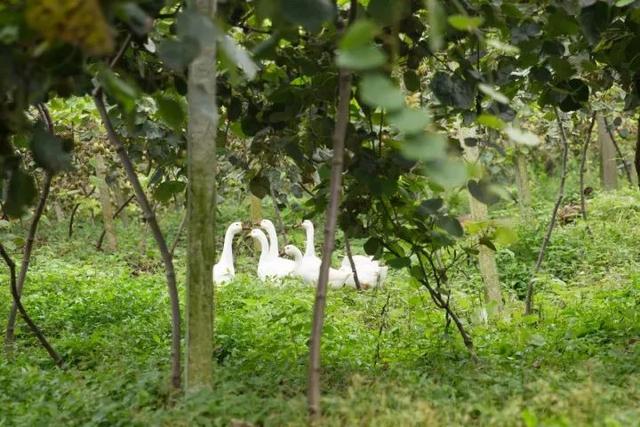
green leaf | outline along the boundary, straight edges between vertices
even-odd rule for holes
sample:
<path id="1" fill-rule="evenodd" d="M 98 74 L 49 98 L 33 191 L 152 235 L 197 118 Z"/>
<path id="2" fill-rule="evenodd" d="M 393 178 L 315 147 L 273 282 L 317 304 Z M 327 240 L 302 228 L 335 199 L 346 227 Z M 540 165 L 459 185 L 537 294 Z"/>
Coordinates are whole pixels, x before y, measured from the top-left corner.
<path id="1" fill-rule="evenodd" d="M 495 204 L 500 201 L 500 197 L 493 190 L 489 181 L 482 178 L 480 181 L 471 180 L 467 183 L 467 187 L 472 196 L 477 200 L 487 205 Z"/>
<path id="2" fill-rule="evenodd" d="M 504 129 L 505 133 L 511 141 L 520 144 L 530 146 L 534 146 L 540 143 L 538 136 L 532 133 L 514 126 L 510 125 Z"/>
<path id="3" fill-rule="evenodd" d="M 447 188 L 452 188 L 465 184 L 467 177 L 467 169 L 465 163 L 458 159 L 447 158 L 426 162 L 424 169 L 425 174 L 437 182 L 441 186 Z"/>
<path id="4" fill-rule="evenodd" d="M 486 40 L 487 46 L 491 47 L 500 52 L 506 55 L 514 56 L 520 54 L 520 49 L 516 46 L 503 42 L 498 39 L 494 38 L 487 38 Z"/>
<path id="5" fill-rule="evenodd" d="M 447 215 L 439 218 L 436 221 L 437 226 L 441 228 L 451 235 L 455 237 L 462 237 L 464 233 L 463 229 L 460 223 L 456 218 L 452 216 Z"/>
<path id="6" fill-rule="evenodd" d="M 213 44 L 220 38 L 219 32 L 211 18 L 200 13 L 196 10 L 190 7 L 189 7 L 177 16 L 176 22 L 177 34 L 182 40 L 189 39 L 197 41 L 199 47 L 206 46 Z"/>
<path id="7" fill-rule="evenodd" d="M 494 252 L 498 250 L 497 249 L 489 237 L 485 236 L 479 238 L 478 242 L 483 245 L 494 251 Z"/>
<path id="8" fill-rule="evenodd" d="M 366 19 L 357 19 L 348 29 L 340 41 L 338 47 L 343 50 L 348 50 L 365 46 L 372 42 L 375 36 L 379 33 L 379 29 L 377 25 L 371 21 Z"/>
<path id="9" fill-rule="evenodd" d="M 120 104 L 126 112 L 131 112 L 135 107 L 140 94 L 140 92 L 134 84 L 126 81 L 117 76 L 111 69 L 104 67 L 98 72 L 98 78 L 104 90 Z"/>
<path id="10" fill-rule="evenodd" d="M 488 114 L 482 114 L 476 118 L 476 122 L 479 124 L 495 130 L 501 130 L 505 128 L 507 124 L 503 120 L 498 117 L 494 115 Z"/>
<path id="11" fill-rule="evenodd" d="M 252 178 L 249 184 L 249 188 L 252 194 L 257 197 L 261 199 L 270 193 L 270 183 L 267 177 L 259 175 Z"/>
<path id="12" fill-rule="evenodd" d="M 162 121 L 174 130 L 178 132 L 182 130 L 186 121 L 186 115 L 184 110 L 182 104 L 174 99 L 161 94 L 158 94 L 155 98 L 158 109 L 158 114 Z"/>
<path id="13" fill-rule="evenodd" d="M 385 64 L 387 57 L 385 53 L 379 48 L 373 45 L 367 45 L 365 46 L 359 47 L 347 50 L 338 50 L 336 54 L 336 64 L 340 67 L 356 71 L 363 71 L 379 67 Z"/>
<path id="14" fill-rule="evenodd" d="M 462 31 L 471 31 L 475 30 L 481 26 L 484 22 L 484 18 L 480 16 L 475 16 L 475 17 L 464 15 L 451 15 L 447 20 L 450 25 L 456 29 Z"/>
<path id="15" fill-rule="evenodd" d="M 368 14 L 381 24 L 385 26 L 390 26 L 398 22 L 403 16 L 407 10 L 408 2 L 402 1 L 398 2 L 397 0 L 370 0 L 367 9 Z"/>
<path id="16" fill-rule="evenodd" d="M 378 252 L 382 247 L 382 241 L 376 237 L 372 237 L 367 240 L 363 246 L 363 247 L 365 251 L 368 255 L 376 255 Z"/>
<path id="17" fill-rule="evenodd" d="M 442 135 L 430 132 L 426 132 L 408 137 L 401 147 L 401 151 L 404 157 L 410 160 L 416 160 L 420 161 L 431 160 L 439 160 L 446 157 L 446 138 Z"/>
<path id="18" fill-rule="evenodd" d="M 426 110 L 418 110 L 407 108 L 405 107 L 389 116 L 389 120 L 393 125 L 406 134 L 411 134 L 423 131 L 430 122 L 429 112 Z"/>
<path id="19" fill-rule="evenodd" d="M 133 32 L 139 36 L 142 36 L 150 31 L 153 27 L 153 19 L 135 2 L 128 1 L 118 5 L 116 9 L 116 13 L 119 18 L 126 23 Z"/>
<path id="20" fill-rule="evenodd" d="M 444 202 L 442 198 L 434 198 L 423 201 L 417 209 L 417 213 L 421 216 L 434 215 L 444 206 Z"/>
<path id="21" fill-rule="evenodd" d="M 504 104 L 509 104 L 509 99 L 504 95 L 490 86 L 486 84 L 482 83 L 478 83 L 477 88 L 482 92 L 497 102 Z"/>
<path id="22" fill-rule="evenodd" d="M 429 36 L 429 46 L 432 52 L 437 52 L 444 46 L 444 36 L 446 29 L 446 14 L 444 9 L 439 0 L 427 0 L 428 18 L 430 31 Z"/>
<path id="23" fill-rule="evenodd" d="M 188 67 L 198 54 L 200 49 L 197 41 L 190 39 L 184 40 L 163 40 L 159 43 L 158 50 L 158 55 L 167 66 L 174 71 L 179 72 L 183 72 L 186 67 Z"/>
<path id="24" fill-rule="evenodd" d="M 416 92 L 420 91 L 421 87 L 420 77 L 418 75 L 414 70 L 409 69 L 404 73 L 403 78 L 404 83 L 407 90 L 412 92 Z"/>
<path id="25" fill-rule="evenodd" d="M 23 215 L 26 207 L 32 204 L 36 195 L 36 189 L 33 177 L 27 174 L 18 167 L 15 167 L 11 172 L 6 188 L 3 189 L 4 200 L 3 211 L 10 217 L 17 218 Z"/>
<path id="26" fill-rule="evenodd" d="M 392 111 L 398 110 L 404 106 L 404 97 L 400 89 L 393 84 L 389 78 L 380 74 L 368 74 L 363 77 L 360 84 L 361 99 L 367 104 L 373 107 L 380 107 Z"/>
<path id="27" fill-rule="evenodd" d="M 335 14 L 335 9 L 332 3 L 328 0 L 282 0 L 282 14 L 288 21 L 302 26 L 310 32 L 314 33 L 320 30 L 322 24 L 332 19 Z"/>
<path id="28" fill-rule="evenodd" d="M 437 72 L 430 83 L 430 87 L 439 101 L 444 105 L 451 106 L 463 109 L 467 109 L 473 106 L 475 95 L 475 89 L 474 85 L 464 79 L 457 74 L 449 74 L 445 72 Z"/>
<path id="29" fill-rule="evenodd" d="M 169 201 L 173 195 L 182 192 L 186 188 L 186 183 L 181 181 L 165 181 L 158 185 L 155 189 L 153 194 L 155 199 L 162 203 L 165 203 Z"/>
<path id="30" fill-rule="evenodd" d="M 252 79 L 257 75 L 258 67 L 251 58 L 249 54 L 244 48 L 237 44 L 233 38 L 227 35 L 223 35 L 219 40 L 220 48 L 227 58 L 246 74 L 249 79 Z"/>
<path id="31" fill-rule="evenodd" d="M 634 3 L 635 0 L 618 0 L 615 4 L 616 7 L 624 7 L 630 4 Z"/>
<path id="32" fill-rule="evenodd" d="M 50 172 L 55 173 L 62 171 L 71 169 L 71 154 L 65 150 L 64 144 L 61 139 L 40 127 L 36 127 L 30 145 L 33 156 L 37 164 Z"/>

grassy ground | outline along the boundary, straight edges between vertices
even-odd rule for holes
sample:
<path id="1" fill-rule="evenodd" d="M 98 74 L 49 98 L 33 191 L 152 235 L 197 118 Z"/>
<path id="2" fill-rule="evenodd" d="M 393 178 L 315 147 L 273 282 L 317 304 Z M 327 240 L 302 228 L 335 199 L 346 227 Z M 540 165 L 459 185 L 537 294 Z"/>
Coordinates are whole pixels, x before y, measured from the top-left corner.
<path id="1" fill-rule="evenodd" d="M 519 230 L 519 241 L 499 250 L 498 257 L 508 308 L 501 321 L 487 327 L 477 320 L 479 279 L 473 265 L 455 279 L 455 303 L 473 336 L 481 362 L 471 362 L 455 330 L 445 331 L 443 315 L 433 307 L 427 295 L 399 272 L 393 272 L 385 289 L 359 294 L 349 290 L 331 291 L 323 344 L 325 425 L 409 426 L 414 425 L 524 425 L 529 426 L 640 425 L 640 244 L 640 197 L 624 192 L 613 195 L 598 195 L 590 204 L 590 236 L 582 222 L 561 227 L 554 236 L 542 276 L 537 280 L 539 315 L 523 318 L 521 297 L 541 239 L 549 207 L 537 211 L 538 220 Z M 291 279 L 279 288 L 258 283 L 250 266 L 256 259 L 241 255 L 238 280 L 217 291 L 215 390 L 168 404 L 169 336 L 168 303 L 162 270 L 151 238 L 141 251 L 139 229 L 119 230 L 120 252 L 110 256 L 92 249 L 100 229 L 80 226 L 71 242 L 64 237 L 64 225 L 45 224 L 26 286 L 25 305 L 71 366 L 67 371 L 56 370 L 25 328 L 20 326 L 15 360 L 0 359 L 0 425 L 230 425 L 234 419 L 269 426 L 305 424 L 306 354 L 313 290 Z M 4 267 L 0 292 L 0 319 L 5 319 L 10 300 Z M 184 277 L 183 252 L 177 252 L 178 271 Z M 249 244 L 241 243 L 243 255 Z"/>

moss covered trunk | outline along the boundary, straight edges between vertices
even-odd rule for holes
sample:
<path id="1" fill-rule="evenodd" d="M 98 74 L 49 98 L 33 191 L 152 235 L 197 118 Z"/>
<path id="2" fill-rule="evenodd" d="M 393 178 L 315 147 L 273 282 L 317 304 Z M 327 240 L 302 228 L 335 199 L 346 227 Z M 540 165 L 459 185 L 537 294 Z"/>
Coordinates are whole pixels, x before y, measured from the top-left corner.
<path id="1" fill-rule="evenodd" d="M 187 322 L 185 379 L 187 392 L 212 387 L 213 327 L 214 309 L 212 268 L 215 260 L 215 221 L 216 201 L 215 196 L 216 152 L 215 139 L 218 122 L 218 114 L 215 96 L 216 84 L 216 48 L 215 43 L 203 46 L 189 68 L 188 79 L 188 107 L 189 111 L 188 136 L 188 226 L 186 318 Z M 189 5 L 205 16 L 213 18 L 216 7 L 216 0 L 194 0 Z"/>

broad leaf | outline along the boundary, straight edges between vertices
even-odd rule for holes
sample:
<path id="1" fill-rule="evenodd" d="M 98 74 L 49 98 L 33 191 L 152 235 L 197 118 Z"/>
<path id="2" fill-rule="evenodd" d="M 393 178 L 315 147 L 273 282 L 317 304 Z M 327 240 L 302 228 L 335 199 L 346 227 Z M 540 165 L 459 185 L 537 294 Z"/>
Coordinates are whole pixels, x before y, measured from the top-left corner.
<path id="1" fill-rule="evenodd" d="M 370 74 L 363 77 L 360 83 L 360 96 L 365 103 L 373 107 L 380 107 L 392 111 L 398 110 L 404 106 L 404 97 L 400 89 L 393 84 L 389 78 L 380 74 Z"/>
<path id="2" fill-rule="evenodd" d="M 386 54 L 381 49 L 376 46 L 369 44 L 369 45 L 348 49 L 341 49 L 337 51 L 336 60 L 336 64 L 340 67 L 350 69 L 356 71 L 362 71 L 380 67 L 386 62 L 387 58 Z"/>

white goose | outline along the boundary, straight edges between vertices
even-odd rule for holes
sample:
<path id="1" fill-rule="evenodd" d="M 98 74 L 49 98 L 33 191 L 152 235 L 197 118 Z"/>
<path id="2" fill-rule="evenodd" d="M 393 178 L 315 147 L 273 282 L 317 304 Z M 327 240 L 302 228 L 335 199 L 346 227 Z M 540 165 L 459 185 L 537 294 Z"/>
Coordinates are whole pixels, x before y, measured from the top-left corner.
<path id="1" fill-rule="evenodd" d="M 380 265 L 379 261 L 374 260 L 372 256 L 354 255 L 353 258 L 354 264 L 358 279 L 361 285 L 365 289 L 382 285 L 388 273 L 388 267 Z M 345 256 L 341 264 L 340 270 L 345 271 L 354 272 L 347 256 Z M 355 286 L 355 278 L 352 276 L 347 283 Z"/>
<path id="2" fill-rule="evenodd" d="M 304 220 L 301 225 L 305 229 L 306 233 L 306 244 L 304 256 L 305 258 L 314 259 L 319 265 L 321 262 L 321 258 L 317 257 L 315 252 L 314 237 L 314 227 L 313 223 L 309 220 Z"/>
<path id="3" fill-rule="evenodd" d="M 233 279 L 235 275 L 234 261 L 232 244 L 234 236 L 242 231 L 242 222 L 235 222 L 230 224 L 226 231 L 224 240 L 223 249 L 218 263 L 213 266 L 213 279 L 214 283 L 219 284 L 227 283 Z"/>
<path id="4" fill-rule="evenodd" d="M 260 223 L 260 227 L 266 230 L 269 240 L 269 254 L 273 259 L 277 259 L 281 260 L 282 265 L 289 265 L 292 272 L 295 267 L 295 262 L 291 260 L 284 258 L 280 257 L 279 250 L 277 233 L 273 222 L 267 219 L 263 219 Z"/>
<path id="5" fill-rule="evenodd" d="M 285 253 L 293 258 L 295 263 L 294 275 L 301 277 L 305 282 L 317 285 L 320 269 L 320 264 L 313 257 L 307 256 L 303 256 L 302 252 L 294 245 L 287 245 L 284 249 Z M 351 271 L 335 270 L 337 269 L 329 268 L 329 278 L 328 282 L 331 287 L 342 287 L 349 279 L 353 275 Z"/>
<path id="6" fill-rule="evenodd" d="M 250 236 L 259 242 L 261 249 L 257 272 L 258 276 L 261 280 L 266 280 L 269 278 L 281 278 L 292 274 L 296 264 L 289 260 L 281 258 L 273 258 L 269 252 L 269 246 L 266 235 L 259 229 L 254 229 L 250 232 Z"/>

